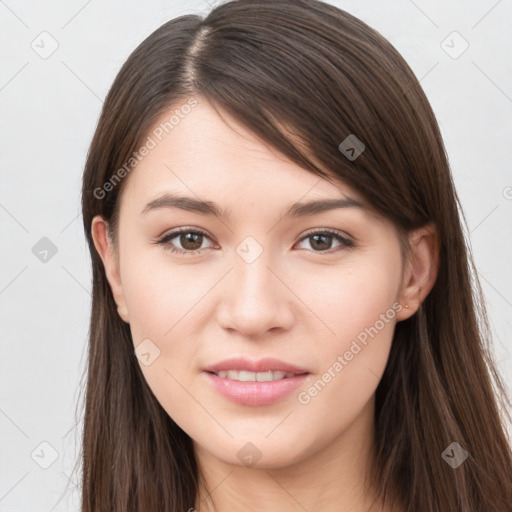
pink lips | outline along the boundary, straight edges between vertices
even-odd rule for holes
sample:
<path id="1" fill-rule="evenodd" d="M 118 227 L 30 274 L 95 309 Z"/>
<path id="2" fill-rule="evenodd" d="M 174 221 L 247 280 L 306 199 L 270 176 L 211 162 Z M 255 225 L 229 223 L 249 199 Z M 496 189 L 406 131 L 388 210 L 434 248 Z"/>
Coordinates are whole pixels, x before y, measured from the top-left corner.
<path id="1" fill-rule="evenodd" d="M 283 371 L 287 373 L 292 373 L 299 374 L 308 373 L 308 371 L 274 358 L 265 358 L 255 361 L 239 357 L 225 360 L 213 365 L 204 368 L 204 371 L 211 372 L 217 372 L 225 370 L 244 370 L 253 372 L 278 371 Z"/>
<path id="2" fill-rule="evenodd" d="M 266 358 L 256 361 L 240 358 L 234 358 L 206 367 L 203 373 L 213 387 L 221 394 L 232 401 L 241 405 L 258 406 L 269 405 L 285 397 L 304 382 L 310 374 L 305 370 L 288 363 L 272 358 Z M 254 372 L 279 371 L 296 374 L 295 376 L 273 381 L 256 382 L 258 381 L 245 382 L 219 377 L 212 372 L 227 371 L 228 370 L 242 370 Z"/>

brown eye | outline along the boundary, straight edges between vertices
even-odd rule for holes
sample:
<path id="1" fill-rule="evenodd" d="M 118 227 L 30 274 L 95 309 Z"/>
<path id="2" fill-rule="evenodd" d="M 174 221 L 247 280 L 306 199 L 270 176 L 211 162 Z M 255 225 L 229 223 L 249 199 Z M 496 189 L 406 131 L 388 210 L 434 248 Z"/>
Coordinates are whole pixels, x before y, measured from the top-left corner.
<path id="1" fill-rule="evenodd" d="M 330 250 L 334 241 L 339 243 L 335 250 L 339 250 L 340 247 L 351 248 L 355 245 L 352 241 L 336 232 L 328 230 L 311 233 L 301 239 L 301 241 L 310 240 L 310 246 L 313 252 L 326 252 Z"/>
<path id="2" fill-rule="evenodd" d="M 203 242 L 211 239 L 206 233 L 198 229 L 186 228 L 178 228 L 167 234 L 156 242 L 171 252 L 187 255 L 193 255 L 208 247 L 203 247 Z M 354 242 L 348 238 L 333 230 L 324 230 L 311 233 L 302 238 L 300 242 L 310 239 L 310 252 L 321 253 L 330 253 L 335 252 L 344 248 L 351 248 L 355 246 Z M 333 249 L 333 242 L 339 242 Z"/>
<path id="3" fill-rule="evenodd" d="M 191 254 L 195 254 L 201 249 L 205 247 L 202 247 L 204 240 L 209 238 L 205 233 L 196 229 L 179 228 L 167 234 L 161 239 L 157 243 L 164 246 L 165 249 L 174 253 Z"/>
<path id="4" fill-rule="evenodd" d="M 316 250 L 326 250 L 330 248 L 329 246 L 332 245 L 333 239 L 333 237 L 328 235 L 327 236 L 323 234 L 316 234 L 318 235 L 313 235 L 309 237 L 311 240 L 311 246 Z"/>
<path id="5" fill-rule="evenodd" d="M 201 248 L 203 235 L 201 234 L 190 232 L 190 233 L 178 235 L 180 243 L 181 243 L 183 248 L 187 250 L 196 250 Z"/>

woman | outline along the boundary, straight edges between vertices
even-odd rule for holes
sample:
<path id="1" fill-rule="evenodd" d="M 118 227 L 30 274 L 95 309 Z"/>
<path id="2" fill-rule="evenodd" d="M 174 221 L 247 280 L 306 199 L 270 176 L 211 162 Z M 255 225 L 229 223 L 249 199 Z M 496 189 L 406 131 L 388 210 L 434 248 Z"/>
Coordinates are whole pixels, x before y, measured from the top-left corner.
<path id="1" fill-rule="evenodd" d="M 458 201 L 437 122 L 420 85 L 405 61 L 381 35 L 349 14 L 320 1 L 237 1 L 217 6 L 205 19 L 190 15 L 171 20 L 148 37 L 127 59 L 107 96 L 86 163 L 82 195 L 84 225 L 93 263 L 93 294 L 83 440 L 83 511 L 292 510 L 493 512 L 509 510 L 512 499 L 512 456 L 500 407 L 508 404 L 504 387 L 490 357 L 485 311 L 457 209 Z"/>

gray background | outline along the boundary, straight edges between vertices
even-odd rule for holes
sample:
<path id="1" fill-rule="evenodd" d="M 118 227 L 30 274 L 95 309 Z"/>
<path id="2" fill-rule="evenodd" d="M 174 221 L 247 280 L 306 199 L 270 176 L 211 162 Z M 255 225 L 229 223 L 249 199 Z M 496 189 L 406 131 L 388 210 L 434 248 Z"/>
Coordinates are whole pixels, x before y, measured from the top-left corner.
<path id="1" fill-rule="evenodd" d="M 0 404 L 0 511 L 70 511 L 79 509 L 77 478 L 72 472 L 82 428 L 76 425 L 75 407 L 79 396 L 79 379 L 83 372 L 90 306 L 90 261 L 82 229 L 79 200 L 81 176 L 89 144 L 108 88 L 128 55 L 150 33 L 167 20 L 186 13 L 205 13 L 212 7 L 204 0 L 183 2 L 155 0 L 102 2 L 98 0 L 44 1 L 0 1 L 1 74 L 0 79 L 1 124 L 0 155 L 2 183 L 0 201 L 1 251 L 0 279 L 1 367 Z M 494 355 L 508 388 L 512 392 L 511 324 L 512 302 L 512 169 L 512 43 L 509 29 L 512 19 L 511 0 L 452 1 L 398 0 L 383 2 L 368 0 L 341 0 L 333 2 L 379 30 L 404 56 L 418 76 L 438 118 L 449 155 L 454 178 L 468 224 L 468 231 L 495 334 Z M 57 253 L 37 254 L 48 245 L 49 238 Z M 59 47 L 47 56 L 55 44 Z"/>

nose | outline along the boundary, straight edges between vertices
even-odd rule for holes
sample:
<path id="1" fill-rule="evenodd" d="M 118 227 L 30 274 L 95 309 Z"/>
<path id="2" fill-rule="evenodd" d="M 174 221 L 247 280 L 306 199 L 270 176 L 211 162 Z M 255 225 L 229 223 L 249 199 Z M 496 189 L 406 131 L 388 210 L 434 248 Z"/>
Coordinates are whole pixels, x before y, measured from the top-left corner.
<path id="1" fill-rule="evenodd" d="M 267 331 L 280 329 L 289 330 L 295 321 L 293 306 L 294 293 L 290 289 L 292 285 L 290 277 L 286 272 L 280 270 L 280 266 L 267 256 L 267 252 L 263 251 L 254 261 L 248 262 L 237 254 L 234 255 L 233 268 L 223 280 L 224 284 L 220 291 L 222 299 L 217 312 L 218 323 L 225 329 L 236 331 L 245 337 L 256 338 L 263 336 Z"/>

